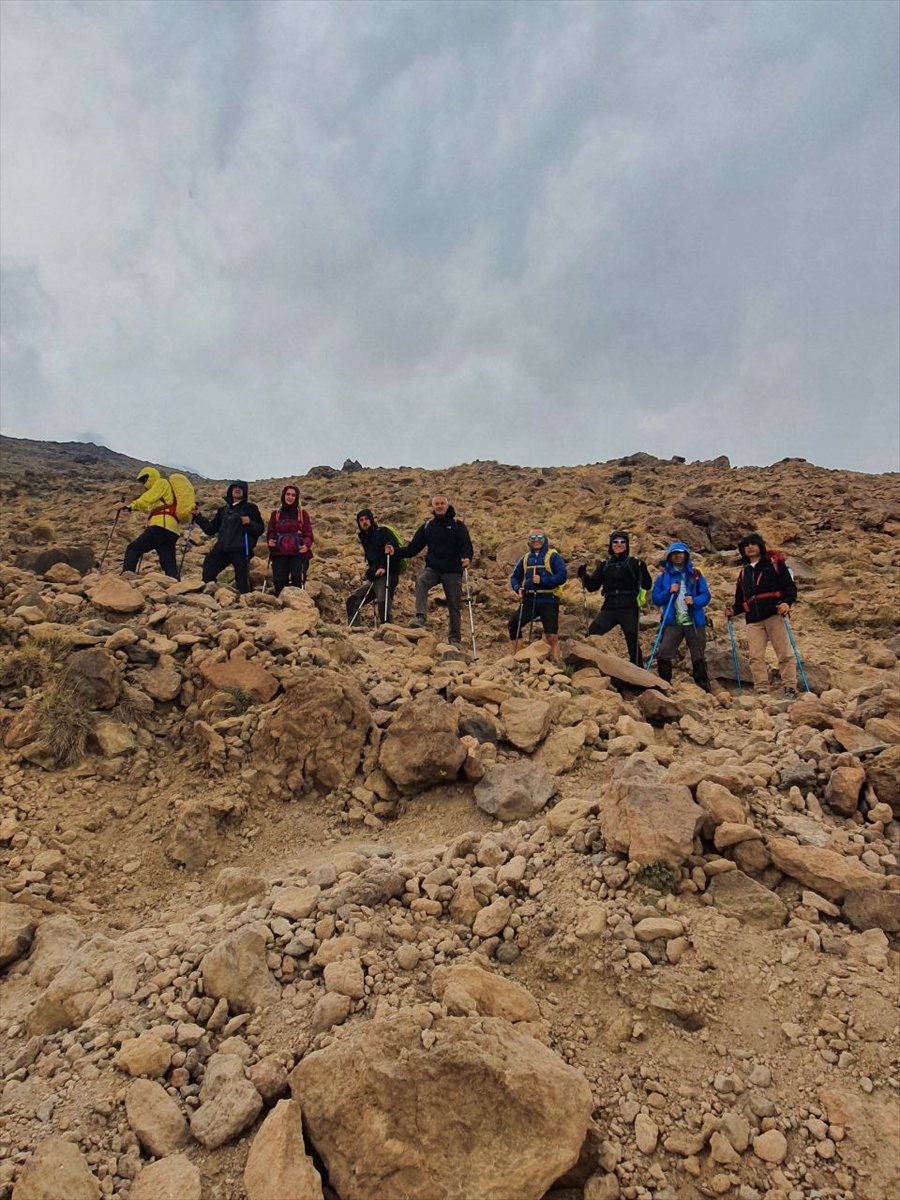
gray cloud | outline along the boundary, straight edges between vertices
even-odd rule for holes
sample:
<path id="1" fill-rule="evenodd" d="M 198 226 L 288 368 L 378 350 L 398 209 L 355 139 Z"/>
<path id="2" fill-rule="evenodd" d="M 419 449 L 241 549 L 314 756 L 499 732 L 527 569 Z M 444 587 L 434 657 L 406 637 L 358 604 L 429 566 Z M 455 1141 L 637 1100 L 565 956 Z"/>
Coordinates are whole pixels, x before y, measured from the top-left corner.
<path id="1" fill-rule="evenodd" d="M 533 464 L 591 461 L 637 450 L 756 463 L 799 454 L 826 465 L 878 470 L 897 468 L 899 412 L 897 20 L 893 2 L 585 3 L 428 2 L 33 3 L 6 0 L 0 49 L 3 431 L 66 441 L 88 427 L 134 456 L 194 464 L 212 476 L 281 476 L 351 455 L 369 465 L 409 462 L 433 467 L 478 457 Z"/>

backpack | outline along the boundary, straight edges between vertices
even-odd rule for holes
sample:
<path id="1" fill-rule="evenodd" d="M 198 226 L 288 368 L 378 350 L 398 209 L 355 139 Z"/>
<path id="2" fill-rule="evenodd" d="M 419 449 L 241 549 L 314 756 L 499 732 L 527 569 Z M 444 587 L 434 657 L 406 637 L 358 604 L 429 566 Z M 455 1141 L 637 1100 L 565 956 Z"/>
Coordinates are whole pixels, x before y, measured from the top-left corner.
<path id="1" fill-rule="evenodd" d="M 560 553 L 555 549 L 548 546 L 543 563 L 543 568 L 549 574 L 553 574 L 550 565 L 550 560 L 553 554 Z M 551 589 L 540 588 L 540 593 L 552 595 L 558 598 L 564 595 L 564 587 L 561 585 Z M 523 588 L 527 591 L 527 587 L 525 583 L 529 570 L 534 570 L 533 566 L 529 568 L 526 555 L 520 560 L 522 565 L 523 575 Z"/>
<path id="2" fill-rule="evenodd" d="M 382 521 L 380 526 L 388 531 L 392 539 L 396 549 L 403 545 L 403 541 L 398 532 L 392 525 Z M 396 575 L 398 576 L 404 573 L 408 570 L 410 563 L 408 558 L 396 559 Z"/>
<path id="3" fill-rule="evenodd" d="M 305 511 L 302 505 L 298 504 L 298 515 L 297 528 L 296 532 L 276 533 L 276 549 L 282 554 L 289 556 L 297 556 L 302 554 L 301 546 L 303 542 L 302 527 L 302 518 Z M 272 511 L 272 516 L 276 522 L 276 530 L 278 518 L 281 508 Z M 309 551 L 309 557 L 313 556 Z"/>
<path id="4" fill-rule="evenodd" d="M 168 478 L 175 500 L 175 512 L 171 513 L 180 524 L 184 524 L 190 522 L 192 518 L 192 510 L 195 505 L 195 493 L 193 485 L 183 473 L 173 472 Z"/>

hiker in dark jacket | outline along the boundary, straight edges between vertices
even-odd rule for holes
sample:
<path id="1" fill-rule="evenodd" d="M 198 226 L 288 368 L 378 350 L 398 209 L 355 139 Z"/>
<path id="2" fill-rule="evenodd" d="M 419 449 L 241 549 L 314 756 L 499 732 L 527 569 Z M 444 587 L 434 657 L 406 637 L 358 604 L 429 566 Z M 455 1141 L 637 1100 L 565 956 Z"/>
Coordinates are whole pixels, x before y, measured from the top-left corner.
<path id="1" fill-rule="evenodd" d="M 510 576 L 510 587 L 521 603 L 509 619 L 508 626 L 514 654 L 518 651 L 521 632 L 524 627 L 531 624 L 536 618 L 540 619 L 544 637 L 550 648 L 553 660 L 559 662 L 559 597 L 567 577 L 567 567 L 559 552 L 553 549 L 545 532 L 534 527 L 528 534 L 528 553 L 518 560 Z"/>
<path id="2" fill-rule="evenodd" d="M 436 495 L 431 499 L 432 517 L 420 526 L 407 546 L 396 549 L 385 547 L 388 554 L 394 553 L 400 558 L 412 558 L 426 548 L 425 567 L 417 577 L 415 594 L 416 616 L 410 625 L 420 628 L 427 626 L 428 592 L 438 584 L 442 585 L 448 606 L 449 626 L 448 642 L 457 646 L 461 639 L 462 572 L 469 567 L 473 554 L 471 539 L 464 523 L 456 517 L 454 509 L 443 495 Z"/>
<path id="3" fill-rule="evenodd" d="M 209 536 L 217 535 L 216 545 L 207 554 L 203 562 L 202 576 L 203 582 L 212 582 L 229 565 L 233 566 L 236 586 L 240 593 L 250 592 L 249 562 L 253 549 L 265 526 L 257 506 L 248 500 L 248 487 L 246 481 L 235 481 L 228 485 L 225 503 L 211 520 L 203 517 L 198 506 L 193 507 L 192 514 L 197 525 Z"/>
<path id="4" fill-rule="evenodd" d="M 709 587 L 700 570 L 694 567 L 687 545 L 682 542 L 674 542 L 667 549 L 661 573 L 654 582 L 651 595 L 652 603 L 662 609 L 663 630 L 658 649 L 658 669 L 660 677 L 671 682 L 673 657 L 682 640 L 687 642 L 691 658 L 694 682 L 706 692 L 711 691 L 705 658 L 706 640 L 706 618 L 703 610 L 710 601 Z"/>
<path id="5" fill-rule="evenodd" d="M 788 698 L 796 694 L 797 666 L 784 620 L 797 598 L 796 583 L 782 555 L 767 549 L 763 538 L 755 532 L 739 540 L 738 547 L 742 566 L 737 579 L 734 606 L 724 611 L 729 620 L 735 615 L 744 615 L 752 678 L 755 689 L 760 691 L 768 689 L 769 679 L 765 648 L 771 644 L 776 654 L 781 681 Z"/>
<path id="6" fill-rule="evenodd" d="M 294 587 L 304 588 L 309 563 L 312 556 L 313 531 L 309 514 L 300 502 L 299 487 L 295 484 L 287 484 L 282 491 L 280 508 L 271 512 L 266 532 L 266 537 L 272 568 L 274 593 L 277 597 L 288 583 Z"/>
<path id="7" fill-rule="evenodd" d="M 614 531 L 610 536 L 608 544 L 608 557 L 597 565 L 593 573 L 589 575 L 586 566 L 579 567 L 577 573 L 585 589 L 591 593 L 601 589 L 604 598 L 602 607 L 588 629 L 588 635 L 602 635 L 617 627 L 622 628 L 631 662 L 640 667 L 644 665 L 639 642 L 640 603 L 639 594 L 650 590 L 653 581 L 643 560 L 631 557 L 629 535 L 623 531 Z"/>
<path id="8" fill-rule="evenodd" d="M 366 508 L 357 513 L 356 518 L 359 539 L 366 563 L 366 583 L 352 592 L 346 602 L 348 623 L 352 623 L 364 604 L 375 602 L 379 619 L 390 621 L 393 598 L 399 576 L 398 569 L 399 559 L 393 560 L 393 568 L 386 550 L 387 545 L 396 550 L 399 543 L 387 527 L 378 524 L 371 509 Z"/>

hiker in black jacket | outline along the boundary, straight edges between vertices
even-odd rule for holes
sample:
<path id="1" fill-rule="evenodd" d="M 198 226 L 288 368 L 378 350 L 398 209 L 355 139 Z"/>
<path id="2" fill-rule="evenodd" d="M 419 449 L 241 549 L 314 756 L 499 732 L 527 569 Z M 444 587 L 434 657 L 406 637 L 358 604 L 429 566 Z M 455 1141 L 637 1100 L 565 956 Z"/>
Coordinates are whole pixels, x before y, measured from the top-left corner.
<path id="1" fill-rule="evenodd" d="M 472 542 L 465 524 L 456 517 L 454 509 L 443 495 L 435 495 L 431 500 L 432 517 L 420 526 L 407 546 L 396 549 L 385 547 L 388 554 L 395 553 L 398 558 L 411 558 L 426 548 L 425 567 L 417 576 L 415 598 L 416 616 L 410 625 L 421 628 L 427 625 L 428 592 L 440 582 L 447 601 L 449 621 L 448 642 L 457 646 L 461 639 L 462 572 L 469 567 L 473 554 Z"/>
<path id="2" fill-rule="evenodd" d="M 764 540 L 758 533 L 753 533 L 739 540 L 738 547 L 742 565 L 736 584 L 734 607 L 724 610 L 729 620 L 736 614 L 745 616 L 751 674 L 755 690 L 761 692 L 768 689 L 769 679 L 766 661 L 766 646 L 771 644 L 776 654 L 781 682 L 789 699 L 796 694 L 797 666 L 784 620 L 797 598 L 796 584 L 783 556 L 779 552 L 767 550 Z"/>
<path id="3" fill-rule="evenodd" d="M 235 481 L 228 485 L 225 502 L 212 519 L 203 518 L 197 505 L 191 512 L 196 523 L 208 536 L 218 535 L 215 546 L 207 554 L 202 565 L 202 580 L 211 583 L 229 565 L 233 566 L 236 586 L 241 594 L 251 591 L 249 579 L 249 561 L 258 538 L 263 534 L 265 527 L 258 506 L 248 500 L 248 484 L 244 481 Z"/>
<path id="4" fill-rule="evenodd" d="M 608 557 L 599 563 L 592 574 L 588 574 L 586 565 L 579 567 L 577 574 L 588 592 L 603 591 L 604 599 L 602 607 L 588 629 L 588 635 L 604 634 L 619 626 L 625 637 L 630 661 L 640 667 L 644 666 L 639 641 L 639 622 L 640 616 L 639 593 L 648 591 L 652 585 L 652 580 L 644 561 L 630 556 L 629 534 L 618 529 L 609 536 Z"/>
<path id="5" fill-rule="evenodd" d="M 364 603 L 376 603 L 379 618 L 390 622 L 393 597 L 399 575 L 397 568 L 399 560 L 395 560 L 388 576 L 388 555 L 385 547 L 390 546 L 393 551 L 400 544 L 388 527 L 378 524 L 371 509 L 365 508 L 356 514 L 359 539 L 366 562 L 366 583 L 352 592 L 346 601 L 348 623 L 352 621 Z"/>

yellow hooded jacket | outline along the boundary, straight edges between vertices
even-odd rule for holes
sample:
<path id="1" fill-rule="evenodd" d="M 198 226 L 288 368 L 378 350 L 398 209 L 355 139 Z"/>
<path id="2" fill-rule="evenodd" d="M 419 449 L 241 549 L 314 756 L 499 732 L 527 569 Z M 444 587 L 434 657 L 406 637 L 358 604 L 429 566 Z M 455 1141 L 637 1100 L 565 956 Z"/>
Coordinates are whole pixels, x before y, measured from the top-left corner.
<path id="1" fill-rule="evenodd" d="M 157 526 L 172 532 L 178 533 L 180 528 L 175 516 L 175 495 L 169 482 L 153 467 L 145 466 L 140 469 L 137 479 L 144 479 L 144 494 L 131 502 L 129 506 L 132 511 L 149 512 L 148 526 Z"/>

